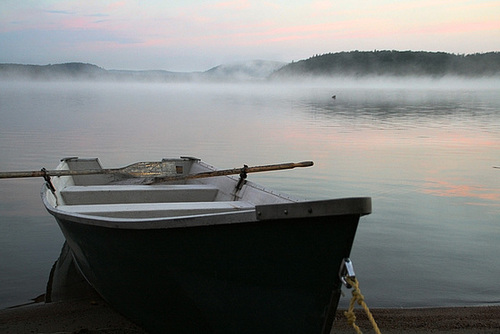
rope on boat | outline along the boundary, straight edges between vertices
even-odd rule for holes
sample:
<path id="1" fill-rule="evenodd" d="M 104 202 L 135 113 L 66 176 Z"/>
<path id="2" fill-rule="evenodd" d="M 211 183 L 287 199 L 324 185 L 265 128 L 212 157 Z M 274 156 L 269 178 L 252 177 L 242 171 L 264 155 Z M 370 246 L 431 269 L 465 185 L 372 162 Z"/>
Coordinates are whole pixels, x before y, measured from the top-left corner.
<path id="1" fill-rule="evenodd" d="M 361 329 L 356 325 L 355 320 L 356 322 L 356 317 L 354 313 L 354 307 L 356 302 L 363 307 L 374 329 L 375 333 L 381 334 L 377 324 L 369 309 L 367 305 L 364 301 L 364 296 L 363 296 L 359 287 L 359 283 L 355 277 L 346 277 L 346 282 L 353 287 L 352 293 L 352 297 L 349 306 L 348 311 L 344 312 L 348 322 L 354 329 L 358 334 L 362 334 Z"/>

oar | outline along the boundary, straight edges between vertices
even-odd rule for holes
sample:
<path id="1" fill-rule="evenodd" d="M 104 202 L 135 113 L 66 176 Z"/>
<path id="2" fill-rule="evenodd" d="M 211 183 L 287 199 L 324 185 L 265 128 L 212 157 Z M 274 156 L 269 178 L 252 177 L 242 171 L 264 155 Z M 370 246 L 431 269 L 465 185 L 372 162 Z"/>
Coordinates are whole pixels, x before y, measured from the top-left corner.
<path id="1" fill-rule="evenodd" d="M 314 163 L 311 161 L 302 161 L 304 162 L 292 163 L 286 163 L 269 165 L 257 166 L 249 167 L 245 165 L 245 166 L 241 168 L 237 168 L 198 173 L 194 174 L 174 176 L 156 177 L 153 182 L 154 183 L 170 181 L 185 180 L 202 178 L 222 176 L 232 175 L 239 174 L 245 175 L 248 173 L 262 172 L 278 170 L 291 169 L 299 167 L 308 167 L 313 166 Z"/>
<path id="2" fill-rule="evenodd" d="M 236 174 L 240 174 L 244 169 L 246 173 L 269 171 L 283 169 L 290 169 L 298 167 L 306 167 L 314 165 L 312 161 L 306 161 L 304 162 L 269 165 L 250 167 L 238 168 L 193 174 L 185 176 L 171 176 L 172 173 L 165 162 L 138 162 L 122 168 L 106 169 L 70 170 L 47 170 L 43 169 L 39 171 L 24 171 L 0 172 L 0 178 L 19 178 L 57 176 L 92 175 L 93 174 L 118 174 L 133 177 L 155 177 L 156 182 L 201 178 Z"/>
<path id="3" fill-rule="evenodd" d="M 24 171 L 0 172 L 0 178 L 26 178 L 30 177 L 63 176 L 86 175 L 99 174 L 117 174 L 126 175 L 132 177 L 141 177 L 164 176 L 173 173 L 166 168 L 167 164 L 164 162 L 139 162 L 121 168 L 107 169 L 68 170 L 47 170 L 43 169 L 39 171 Z"/>

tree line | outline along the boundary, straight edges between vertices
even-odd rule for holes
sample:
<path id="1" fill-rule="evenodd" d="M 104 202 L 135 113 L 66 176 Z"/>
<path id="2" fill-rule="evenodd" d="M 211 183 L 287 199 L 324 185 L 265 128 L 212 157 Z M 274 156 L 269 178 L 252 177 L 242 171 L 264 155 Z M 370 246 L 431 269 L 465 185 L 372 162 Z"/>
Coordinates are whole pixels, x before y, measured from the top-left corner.
<path id="1" fill-rule="evenodd" d="M 439 52 L 409 51 L 353 51 L 349 52 L 330 53 L 314 56 L 308 59 L 290 63 L 272 74 L 273 78 L 304 75 L 315 76 L 378 76 L 382 75 L 395 76 L 406 76 L 411 75 L 437 77 L 452 75 L 472 77 L 493 76 L 500 76 L 500 52 L 479 53 L 464 55 Z"/>

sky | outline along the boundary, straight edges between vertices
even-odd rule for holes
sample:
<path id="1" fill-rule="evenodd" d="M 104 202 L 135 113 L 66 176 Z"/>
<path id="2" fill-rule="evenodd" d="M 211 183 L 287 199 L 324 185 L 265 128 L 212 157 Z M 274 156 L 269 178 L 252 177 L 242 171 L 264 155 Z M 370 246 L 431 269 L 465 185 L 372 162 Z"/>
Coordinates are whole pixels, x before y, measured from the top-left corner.
<path id="1" fill-rule="evenodd" d="M 304 0 L 258 0 L 254 1 L 238 0 L 205 1 L 197 0 L 131 0 L 117 1 L 95 0 L 0 0 L 0 63 L 36 64 L 40 65 L 73 62 L 91 63 L 107 69 L 190 71 L 204 71 L 218 65 L 258 59 L 288 62 L 296 61 L 320 54 L 358 50 L 362 51 L 387 50 L 438 51 L 460 54 L 480 53 L 500 50 L 500 0 L 347 0 L 324 1 Z"/>

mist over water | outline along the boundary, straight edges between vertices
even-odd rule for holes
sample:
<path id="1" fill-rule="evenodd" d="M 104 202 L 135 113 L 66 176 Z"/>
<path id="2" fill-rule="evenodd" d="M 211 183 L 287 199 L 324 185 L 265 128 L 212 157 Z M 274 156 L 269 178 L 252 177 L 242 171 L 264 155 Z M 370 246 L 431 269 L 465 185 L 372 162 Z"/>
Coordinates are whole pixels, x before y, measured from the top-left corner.
<path id="1" fill-rule="evenodd" d="M 220 168 L 309 160 L 316 162 L 314 167 L 288 171 L 253 174 L 250 179 L 271 188 L 309 199 L 368 196 L 373 198 L 373 213 L 361 219 L 351 258 L 366 298 L 371 307 L 416 307 L 500 303 L 500 294 L 495 279 L 500 276 L 500 246 L 497 241 L 500 234 L 500 171 L 491 167 L 500 164 L 500 87 L 498 79 L 473 80 L 408 78 L 398 80 L 378 77 L 365 80 L 341 78 L 325 81 L 302 80 L 295 84 L 280 82 L 198 83 L 0 82 L 0 170 L 36 170 L 55 167 L 60 159 L 68 156 L 99 157 L 104 167 L 121 167 L 137 161 L 158 160 L 164 157 L 195 156 Z M 43 209 L 39 195 L 42 180 L 0 180 L 0 308 L 22 303 L 44 292 L 50 268 L 58 256 L 63 240 L 55 221 Z"/>

